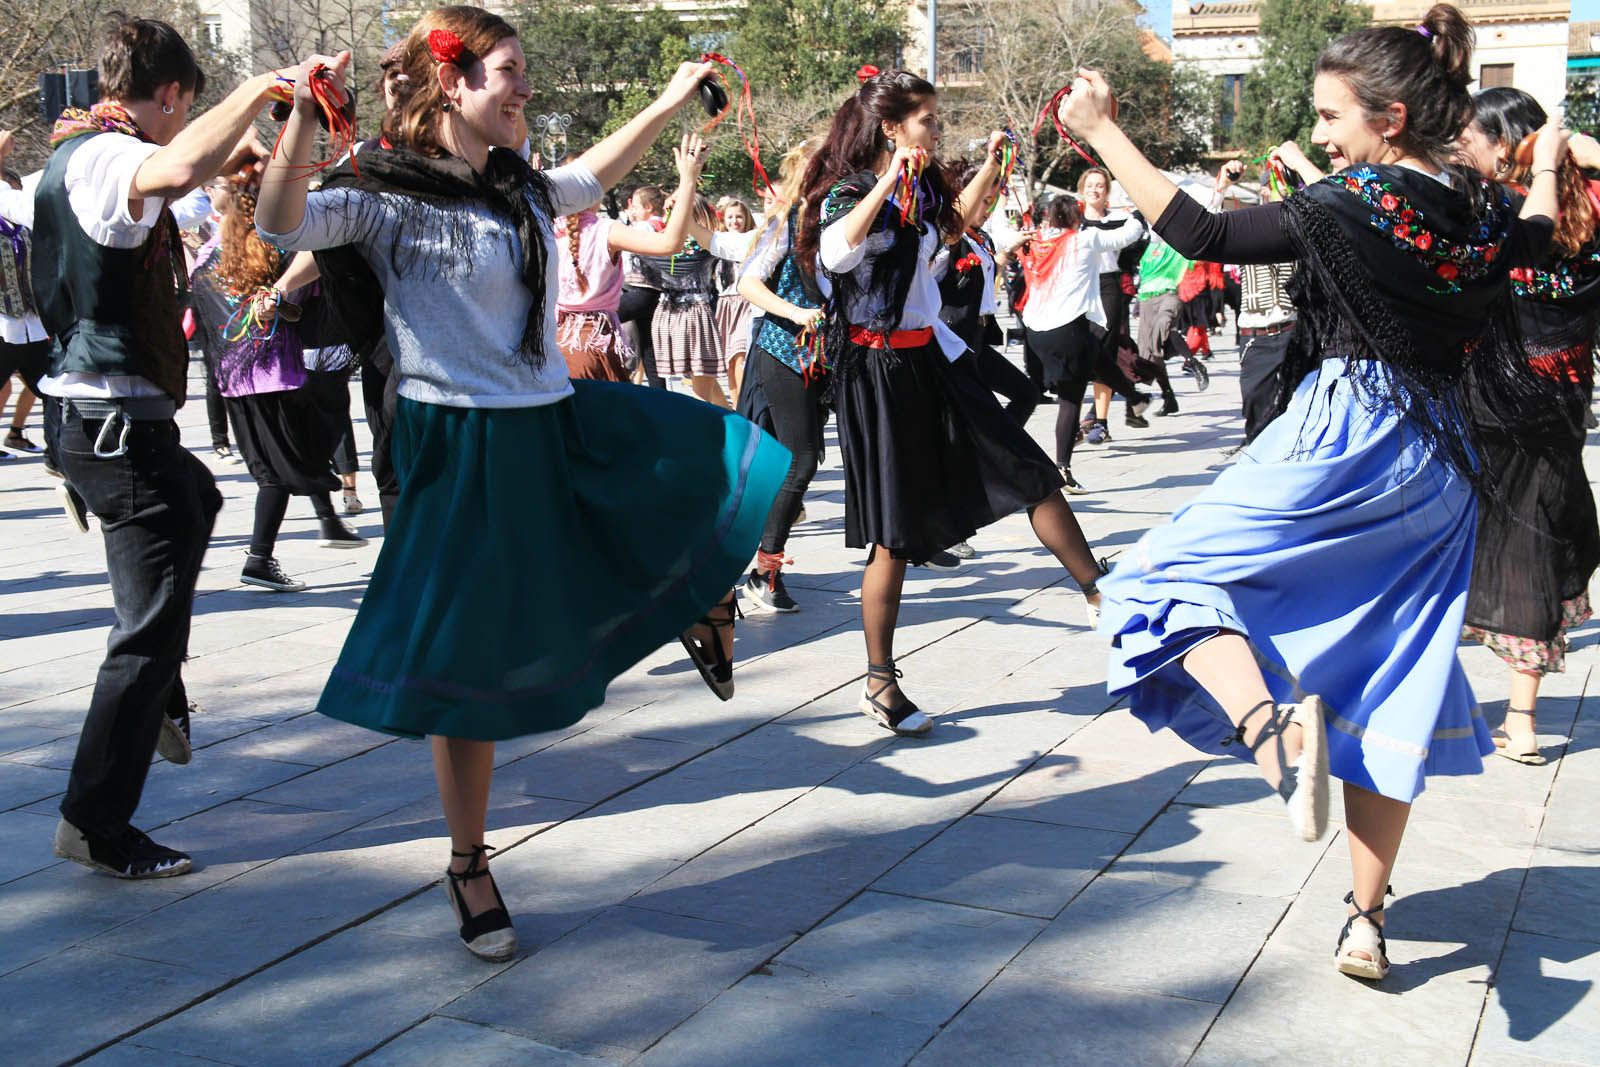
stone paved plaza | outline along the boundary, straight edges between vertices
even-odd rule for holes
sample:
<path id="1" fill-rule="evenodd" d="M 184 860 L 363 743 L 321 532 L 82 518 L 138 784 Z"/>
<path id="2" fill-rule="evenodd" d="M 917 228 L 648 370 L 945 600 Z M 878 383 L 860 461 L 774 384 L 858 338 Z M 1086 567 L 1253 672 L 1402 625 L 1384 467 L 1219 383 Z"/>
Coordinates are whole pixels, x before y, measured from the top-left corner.
<path id="1" fill-rule="evenodd" d="M 1482 777 L 1431 780 L 1413 815 L 1390 906 L 1394 974 L 1379 988 L 1337 975 L 1331 957 L 1349 882 L 1345 840 L 1338 826 L 1316 846 L 1293 841 L 1278 803 L 1243 764 L 1203 757 L 1169 735 L 1152 735 L 1104 694 L 1104 641 L 1085 629 L 1081 597 L 1016 515 L 973 539 L 980 555 L 954 572 L 911 571 L 898 646 L 908 692 L 939 719 L 927 739 L 895 739 L 854 711 L 864 665 L 856 596 L 864 554 L 842 546 L 842 483 L 833 443 L 792 546 L 797 616 L 752 615 L 739 628 L 736 698 L 717 703 L 674 644 L 617 681 L 606 704 L 573 728 L 501 745 L 488 836 L 524 951 L 506 966 L 477 961 L 459 945 L 441 882 L 448 851 L 426 747 L 345 726 L 312 712 L 379 549 L 375 511 L 355 521 L 375 542 L 356 553 L 318 550 L 309 505 L 293 502 L 278 554 L 309 590 L 280 596 L 238 585 L 255 487 L 241 466 L 215 468 L 226 497 L 196 601 L 188 690 L 200 704 L 192 765 L 153 767 L 139 824 L 196 856 L 197 873 L 168 881 L 123 884 L 52 858 L 51 829 L 111 616 L 100 539 L 70 531 L 37 458 L 0 465 L 0 1061 L 33 1064 L 714 1065 L 1383 1064 L 1600 1065 L 1600 712 L 1586 698 L 1600 627 L 1586 626 L 1539 708 L 1547 768 L 1490 759 Z M 1221 348 L 1208 394 L 1178 381 L 1184 413 L 1082 451 L 1074 472 L 1095 491 L 1072 502 L 1098 547 L 1123 551 L 1209 480 L 1238 436 L 1236 360 Z M 1504 711 L 1506 672 L 1483 648 L 1461 650 L 1492 722 Z M 186 442 L 209 461 L 202 403 L 181 412 Z M 1056 409 L 1041 407 L 1031 429 L 1047 442 Z M 559 543 L 527 565 L 562 568 Z"/>

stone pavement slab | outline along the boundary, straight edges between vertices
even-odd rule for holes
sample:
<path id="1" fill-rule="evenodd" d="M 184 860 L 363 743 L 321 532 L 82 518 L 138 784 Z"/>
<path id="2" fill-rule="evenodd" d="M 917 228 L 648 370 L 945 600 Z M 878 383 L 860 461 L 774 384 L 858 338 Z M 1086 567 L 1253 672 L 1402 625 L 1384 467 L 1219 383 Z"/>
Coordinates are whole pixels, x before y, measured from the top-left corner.
<path id="1" fill-rule="evenodd" d="M 861 715 L 860 552 L 842 546 L 842 485 L 832 433 L 828 458 L 789 547 L 799 615 L 752 615 L 740 625 L 736 699 L 715 702 L 671 642 L 612 683 L 606 704 L 569 728 L 500 744 L 486 838 L 522 944 L 514 961 L 490 966 L 462 951 L 441 881 L 449 847 L 426 745 L 367 732 L 313 713 L 382 541 L 376 514 L 356 520 L 374 544 L 347 554 L 317 550 L 307 509 L 292 507 L 281 548 L 285 565 L 311 588 L 281 597 L 237 585 L 255 488 L 240 467 L 217 468 L 225 505 L 198 589 L 186 682 L 197 712 L 193 764 L 153 767 L 139 823 L 197 856 L 194 875 L 148 884 L 117 883 L 54 858 L 49 839 L 111 617 L 100 539 L 68 531 L 36 459 L 0 470 L 0 928 L 0 1036 L 8 1063 L 178 1064 L 765 1065 L 1338 1063 L 1371 1049 L 1388 1063 L 1496 1067 L 1600 1063 L 1600 838 L 1600 703 L 1590 696 L 1600 622 L 1574 633 L 1567 673 L 1546 679 L 1539 711 L 1545 769 L 1489 758 L 1482 775 L 1433 781 L 1414 809 L 1388 912 L 1393 974 L 1379 987 L 1337 976 L 1330 956 L 1350 878 L 1337 791 L 1333 832 L 1318 846 L 1293 841 L 1279 803 L 1245 764 L 1199 754 L 1168 733 L 1152 734 L 1104 691 L 1105 641 L 1085 628 L 1082 599 L 1017 514 L 974 536 L 978 557 L 954 572 L 911 568 L 896 646 L 908 693 L 939 719 L 926 739 L 895 738 Z M 1213 478 L 1239 435 L 1235 356 L 1220 343 L 1208 394 L 1179 381 L 1183 414 L 1081 450 L 1073 469 L 1094 491 L 1072 504 L 1097 549 L 1122 552 Z M 1507 673 L 1485 648 L 1460 650 L 1491 725 L 1505 712 Z M 201 404 L 182 410 L 184 436 L 209 463 Z M 1028 429 L 1049 450 L 1055 411 L 1044 405 Z"/>

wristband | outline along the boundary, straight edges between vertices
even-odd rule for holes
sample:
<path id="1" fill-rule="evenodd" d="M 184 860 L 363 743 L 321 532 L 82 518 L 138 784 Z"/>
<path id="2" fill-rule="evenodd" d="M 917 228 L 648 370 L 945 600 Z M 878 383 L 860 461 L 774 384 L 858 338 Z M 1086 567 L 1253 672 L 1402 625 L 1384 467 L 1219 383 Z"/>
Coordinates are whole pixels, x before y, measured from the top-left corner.
<path id="1" fill-rule="evenodd" d="M 1558 173 L 1556 168 L 1544 168 L 1539 170 L 1535 170 L 1532 176 L 1536 178 L 1539 174 L 1546 173 L 1556 174 Z"/>

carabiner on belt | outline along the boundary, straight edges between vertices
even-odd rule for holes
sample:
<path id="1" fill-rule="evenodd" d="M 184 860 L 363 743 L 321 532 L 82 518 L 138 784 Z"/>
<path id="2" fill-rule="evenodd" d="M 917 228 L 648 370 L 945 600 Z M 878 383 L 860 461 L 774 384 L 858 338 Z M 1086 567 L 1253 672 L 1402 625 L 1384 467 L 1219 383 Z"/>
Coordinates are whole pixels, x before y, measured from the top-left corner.
<path id="1" fill-rule="evenodd" d="M 132 421 L 119 409 L 114 411 L 104 419 L 93 447 L 93 453 L 96 459 L 111 459 L 123 456 L 127 451 Z M 116 434 L 116 442 L 114 450 L 107 451 L 108 444 L 113 434 L 113 427 L 120 423 L 120 432 Z"/>

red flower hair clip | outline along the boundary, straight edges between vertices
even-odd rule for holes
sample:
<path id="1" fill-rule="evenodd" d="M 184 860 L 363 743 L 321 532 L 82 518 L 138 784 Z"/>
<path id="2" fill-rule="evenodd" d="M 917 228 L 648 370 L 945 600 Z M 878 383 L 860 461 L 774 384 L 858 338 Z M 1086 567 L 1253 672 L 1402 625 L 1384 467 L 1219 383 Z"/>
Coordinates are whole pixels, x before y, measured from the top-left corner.
<path id="1" fill-rule="evenodd" d="M 864 84 L 872 78 L 878 76 L 881 72 L 879 68 L 871 64 L 865 64 L 860 67 L 856 73 L 860 83 Z"/>
<path id="2" fill-rule="evenodd" d="M 456 34 L 446 29 L 434 29 L 429 32 L 427 40 L 431 55 L 439 63 L 458 64 L 467 51 L 465 44 Z"/>

